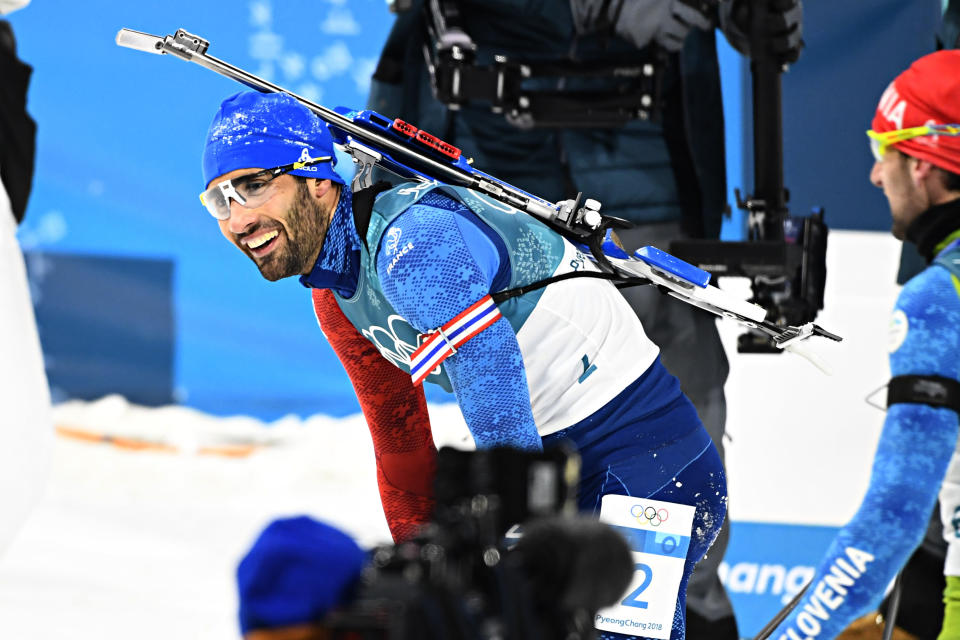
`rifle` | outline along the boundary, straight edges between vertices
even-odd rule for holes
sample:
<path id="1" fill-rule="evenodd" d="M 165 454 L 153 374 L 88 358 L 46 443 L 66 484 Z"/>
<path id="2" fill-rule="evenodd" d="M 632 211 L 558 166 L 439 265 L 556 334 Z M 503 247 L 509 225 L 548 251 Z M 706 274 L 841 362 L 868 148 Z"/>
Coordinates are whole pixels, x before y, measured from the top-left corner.
<path id="1" fill-rule="evenodd" d="M 710 284 L 711 274 L 653 247 L 642 247 L 632 257 L 619 249 L 611 238 L 612 229 L 630 225 L 624 220 L 600 214 L 601 203 L 580 194 L 574 199 L 553 203 L 529 193 L 474 168 L 456 147 L 399 119 L 390 119 L 371 110 L 355 111 L 342 107 L 329 109 L 208 54 L 209 42 L 182 29 L 164 37 L 122 28 L 116 38 L 117 45 L 154 54 L 168 54 L 199 65 L 263 93 L 285 92 L 309 109 L 327 124 L 336 146 L 352 157 L 357 167 L 352 186 L 357 191 L 370 186 L 374 166 L 388 170 L 406 180 L 425 184 L 433 182 L 465 187 L 537 218 L 576 244 L 586 248 L 604 276 L 621 285 L 653 284 L 663 292 L 720 316 L 734 319 L 748 327 L 764 334 L 780 349 L 792 349 L 800 342 L 816 334 L 838 342 L 842 339 L 810 322 L 797 326 L 779 326 L 766 320 L 767 311 L 761 306 L 742 300 Z"/>

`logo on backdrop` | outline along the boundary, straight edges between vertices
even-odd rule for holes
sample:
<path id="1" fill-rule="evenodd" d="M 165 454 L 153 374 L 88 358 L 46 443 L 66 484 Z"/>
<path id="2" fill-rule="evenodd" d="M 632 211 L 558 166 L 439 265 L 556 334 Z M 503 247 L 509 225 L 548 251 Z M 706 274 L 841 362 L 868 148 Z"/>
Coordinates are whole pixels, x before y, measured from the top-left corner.
<path id="1" fill-rule="evenodd" d="M 780 604 L 786 604 L 811 580 L 815 573 L 815 567 L 805 564 L 793 564 L 789 562 L 778 562 L 766 563 L 736 558 L 727 558 L 719 565 L 718 576 L 734 600 L 738 600 L 742 595 L 761 596 L 773 596 Z M 769 618 L 768 611 L 763 611 L 760 617 Z"/>

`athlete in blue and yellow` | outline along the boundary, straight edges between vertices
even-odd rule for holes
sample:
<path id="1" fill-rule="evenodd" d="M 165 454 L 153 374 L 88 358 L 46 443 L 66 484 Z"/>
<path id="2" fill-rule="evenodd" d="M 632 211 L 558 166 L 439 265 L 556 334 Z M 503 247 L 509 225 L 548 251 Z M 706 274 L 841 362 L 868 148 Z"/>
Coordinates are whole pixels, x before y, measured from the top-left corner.
<path id="1" fill-rule="evenodd" d="M 453 391 L 478 447 L 507 446 L 535 450 L 571 439 L 582 457 L 580 504 L 584 511 L 598 512 L 601 495 L 611 493 L 696 506 L 693 530 L 671 638 L 683 638 L 684 587 L 696 561 L 707 551 L 726 515 L 726 486 L 721 462 L 691 403 L 659 361 L 659 351 L 614 285 L 594 278 L 572 278 L 494 303 L 491 295 L 561 274 L 596 269 L 573 244 L 532 217 L 471 191 L 433 183 L 375 187 L 354 193 L 333 170 L 332 139 L 321 121 L 288 95 L 244 92 L 225 100 L 210 127 L 203 156 L 204 201 L 225 237 L 250 257 L 269 281 L 296 275 L 311 289 L 318 322 L 350 376 L 373 437 L 382 503 L 394 539 L 405 539 L 430 517 L 435 452 L 423 391 L 410 376 L 420 338 L 444 327 L 452 339 L 461 323 L 469 324 L 469 339 L 460 343 L 438 364 L 429 360 L 421 375 Z"/>
<path id="2" fill-rule="evenodd" d="M 878 606 L 888 585 L 922 539 L 957 442 L 960 405 L 960 113 L 960 51 L 950 50 L 924 56 L 893 81 L 882 95 L 868 136 L 876 159 L 870 175 L 871 183 L 882 189 L 889 203 L 896 238 L 914 243 L 928 262 L 927 268 L 906 283 L 898 298 L 890 322 L 889 343 L 891 378 L 886 419 L 873 464 L 869 487 L 857 513 L 840 531 L 828 549 L 802 601 L 772 635 L 775 640 L 833 639 L 853 620 Z M 948 553 L 945 633 L 941 638 L 960 638 L 960 555 L 951 563 Z M 957 478 L 948 477 L 943 488 L 948 495 L 943 508 L 960 506 Z M 955 457 L 952 476 L 960 475 L 960 464 Z"/>

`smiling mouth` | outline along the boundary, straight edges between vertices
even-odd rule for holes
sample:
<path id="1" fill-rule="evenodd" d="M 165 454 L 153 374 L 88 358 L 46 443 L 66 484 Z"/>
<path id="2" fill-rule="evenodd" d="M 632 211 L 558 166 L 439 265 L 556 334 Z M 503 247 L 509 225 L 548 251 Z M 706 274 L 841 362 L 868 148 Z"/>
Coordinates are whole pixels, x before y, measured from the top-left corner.
<path id="1" fill-rule="evenodd" d="M 261 233 L 244 240 L 244 243 L 252 255 L 257 258 L 265 256 L 269 253 L 276 247 L 280 232 L 277 228 Z"/>

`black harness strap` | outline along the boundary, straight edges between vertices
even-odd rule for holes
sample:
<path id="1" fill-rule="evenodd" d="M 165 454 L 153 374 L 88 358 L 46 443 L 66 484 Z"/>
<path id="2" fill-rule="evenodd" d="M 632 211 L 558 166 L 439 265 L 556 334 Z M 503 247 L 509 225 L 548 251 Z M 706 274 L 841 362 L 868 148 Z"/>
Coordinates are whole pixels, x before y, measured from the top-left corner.
<path id="1" fill-rule="evenodd" d="M 904 375 L 893 377 L 888 384 L 887 407 L 899 403 L 925 404 L 935 407 L 948 408 L 960 413 L 960 382 L 950 378 L 931 375 Z"/>
<path id="2" fill-rule="evenodd" d="M 560 281 L 581 277 L 588 277 L 613 281 L 619 288 L 624 287 L 651 284 L 650 280 L 641 277 L 629 278 L 606 272 L 580 271 L 575 271 L 537 281 L 523 286 L 510 289 L 491 294 L 493 300 L 497 305 L 508 299 L 522 295 Z"/>
<path id="3" fill-rule="evenodd" d="M 378 194 L 391 188 L 391 184 L 385 181 L 379 181 L 367 188 L 353 192 L 352 205 L 355 227 L 362 242 L 366 245 L 366 235 L 369 224 L 371 218 L 373 205 Z"/>

